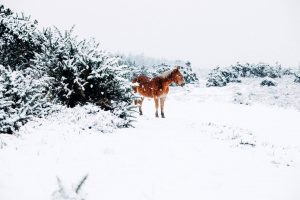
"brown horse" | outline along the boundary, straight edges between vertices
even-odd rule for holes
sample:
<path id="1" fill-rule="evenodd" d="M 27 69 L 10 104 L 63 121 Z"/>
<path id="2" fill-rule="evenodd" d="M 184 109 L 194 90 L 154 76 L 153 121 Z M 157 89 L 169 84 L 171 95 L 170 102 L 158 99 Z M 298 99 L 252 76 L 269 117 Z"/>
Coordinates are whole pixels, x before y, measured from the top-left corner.
<path id="1" fill-rule="evenodd" d="M 155 104 L 155 116 L 158 117 L 158 112 L 159 102 L 160 100 L 161 116 L 163 118 L 165 118 L 164 111 L 164 103 L 167 95 L 169 91 L 169 86 L 172 82 L 176 83 L 176 85 L 184 86 L 185 82 L 183 76 L 180 72 L 178 67 L 175 68 L 175 69 L 167 71 L 156 77 L 152 78 L 152 79 L 144 75 L 141 75 L 137 77 L 132 80 L 133 86 L 134 84 L 133 89 L 135 93 L 139 93 L 142 97 L 141 100 L 135 100 L 135 106 L 136 104 L 139 108 L 139 112 L 141 116 L 142 114 L 142 105 L 144 98 L 144 97 L 153 98 L 154 98 Z"/>

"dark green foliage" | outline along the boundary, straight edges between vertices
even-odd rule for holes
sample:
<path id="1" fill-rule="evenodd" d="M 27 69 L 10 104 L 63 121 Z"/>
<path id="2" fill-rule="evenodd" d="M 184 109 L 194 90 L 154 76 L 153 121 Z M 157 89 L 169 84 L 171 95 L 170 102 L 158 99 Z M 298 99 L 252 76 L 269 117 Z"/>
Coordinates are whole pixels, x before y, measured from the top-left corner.
<path id="1" fill-rule="evenodd" d="M 42 116 L 50 112 L 52 103 L 61 103 L 71 107 L 79 104 L 92 103 L 97 105 L 103 109 L 108 110 L 124 120 L 124 122 L 121 126 L 129 126 L 131 122 L 132 100 L 132 95 L 130 82 L 126 78 L 126 66 L 122 64 L 121 58 L 115 57 L 105 51 L 99 50 L 98 45 L 94 40 L 79 40 L 72 34 L 73 29 L 62 34 L 58 29 L 47 29 L 43 31 L 37 30 L 37 22 L 23 15 L 21 17 L 0 5 L 0 133 L 14 133 L 22 125 L 32 118 Z"/>
<path id="2" fill-rule="evenodd" d="M 6 133 L 10 134 L 13 133 L 29 120 L 34 117 L 39 117 L 43 116 L 48 113 L 50 108 L 50 104 L 46 98 L 46 93 L 47 89 L 46 81 L 42 81 L 42 79 L 35 79 L 35 73 L 31 70 L 23 70 L 19 71 L 19 70 L 12 71 L 9 67 L 5 67 L 0 64 L 0 133 Z"/>
<path id="3" fill-rule="evenodd" d="M 206 84 L 207 87 L 214 86 L 220 87 L 225 86 L 230 82 L 240 82 L 242 81 L 238 79 L 238 73 L 235 73 L 230 70 L 226 69 L 221 70 L 220 68 L 215 68 L 217 69 L 213 69 L 211 73 L 210 72 L 209 77 Z"/>
<path id="4" fill-rule="evenodd" d="M 11 9 L 5 9 L 3 5 L 0 5 L 0 63 L 5 66 L 10 66 L 12 70 L 18 70 L 27 68 L 30 64 L 30 60 L 34 58 L 34 54 L 41 52 L 41 43 L 38 32 L 36 31 L 37 25 L 37 21 L 31 21 L 29 17 L 23 15 L 23 14 L 19 16 L 12 13 Z"/>
<path id="5" fill-rule="evenodd" d="M 50 93 L 53 101 L 62 103 L 68 106 L 73 107 L 78 104 L 84 104 L 88 102 L 94 103 L 103 109 L 112 111 L 120 117 L 126 120 L 130 121 L 131 100 L 132 96 L 130 82 L 125 79 L 126 75 L 124 71 L 126 65 L 120 65 L 120 58 L 114 57 L 107 52 L 98 50 L 98 44 L 93 40 L 84 40 L 80 41 L 72 34 L 73 30 L 67 31 L 63 34 L 58 30 L 47 29 L 43 33 L 45 43 L 41 52 L 34 61 L 34 65 L 45 72 L 45 76 L 51 77 L 51 82 Z"/>
<path id="6" fill-rule="evenodd" d="M 260 85 L 263 86 L 275 86 L 278 84 L 276 82 L 270 79 L 266 79 L 262 81 Z"/>
<path id="7" fill-rule="evenodd" d="M 295 73 L 295 77 L 294 82 L 299 83 L 300 83 L 300 76 L 296 74 Z"/>
<path id="8" fill-rule="evenodd" d="M 262 63 L 256 64 L 251 64 L 247 63 L 244 65 L 239 64 L 241 63 L 237 63 L 237 64 L 224 69 L 218 68 L 214 69 L 209 73 L 206 85 L 208 87 L 213 86 L 217 86 L 221 87 L 226 85 L 231 82 L 241 82 L 240 78 L 260 77 L 279 78 L 282 76 L 287 74 L 288 72 L 287 70 L 283 70 L 280 65 L 276 64 L 275 66 L 271 66 L 267 64 Z"/>
<path id="9" fill-rule="evenodd" d="M 297 70 L 294 74 L 295 79 L 294 80 L 295 83 L 300 83 L 300 69 L 299 67 L 298 72 Z"/>

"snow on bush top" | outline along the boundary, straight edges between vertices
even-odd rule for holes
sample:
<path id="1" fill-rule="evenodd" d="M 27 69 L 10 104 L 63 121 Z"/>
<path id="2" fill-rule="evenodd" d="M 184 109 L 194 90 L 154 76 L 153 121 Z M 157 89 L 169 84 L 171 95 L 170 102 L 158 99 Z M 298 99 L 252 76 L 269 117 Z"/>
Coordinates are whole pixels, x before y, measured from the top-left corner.
<path id="1" fill-rule="evenodd" d="M 81 106 L 76 106 L 73 108 L 69 108 L 65 106 L 58 106 L 54 109 L 58 111 L 53 112 L 44 118 L 36 118 L 32 121 L 28 123 L 20 129 L 20 133 L 42 132 L 46 131 L 50 128 L 52 132 L 71 134 L 79 134 L 84 132 L 85 134 L 90 133 L 110 133 L 117 128 L 124 125 L 126 122 L 126 120 L 120 118 L 109 111 L 105 111 L 96 106 L 92 104 L 88 104 Z"/>
<path id="2" fill-rule="evenodd" d="M 260 84 L 262 86 L 277 86 L 278 83 L 272 79 L 271 78 L 267 78 L 263 80 Z"/>
<path id="3" fill-rule="evenodd" d="M 282 68 L 278 63 L 274 66 L 262 63 L 256 64 L 251 64 L 247 63 L 243 65 L 239 63 L 236 64 L 224 69 L 218 68 L 214 69 L 209 73 L 206 85 L 208 87 L 213 86 L 217 86 L 221 87 L 226 85 L 231 82 L 241 82 L 240 78 L 263 77 L 275 78 L 279 78 L 283 76 L 284 75 L 291 74 L 291 70 L 287 69 L 282 69 Z"/>
<path id="4" fill-rule="evenodd" d="M 129 126 L 132 120 L 132 90 L 130 81 L 125 76 L 127 70 L 126 65 L 122 64 L 121 58 L 113 55 L 99 48 L 99 44 L 94 40 L 80 40 L 77 36 L 73 34 L 73 29 L 62 32 L 56 28 L 54 29 L 48 28 L 41 31 L 37 30 L 37 22 L 23 15 L 19 16 L 0 5 L 0 86 L 0 133 L 14 133 L 23 125 L 34 116 L 42 116 L 47 107 L 48 103 L 55 104 L 53 103 L 63 104 L 72 107 L 88 103 L 92 103 L 105 110 L 109 111 L 128 122 L 123 126 Z"/>

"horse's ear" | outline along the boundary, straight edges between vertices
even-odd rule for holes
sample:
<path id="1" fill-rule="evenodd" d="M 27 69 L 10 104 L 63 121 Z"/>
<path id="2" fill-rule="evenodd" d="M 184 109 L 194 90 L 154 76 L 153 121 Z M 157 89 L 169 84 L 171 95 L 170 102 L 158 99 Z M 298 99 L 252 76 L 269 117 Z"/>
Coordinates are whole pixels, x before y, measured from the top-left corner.
<path id="1" fill-rule="evenodd" d="M 180 68 L 180 66 L 175 66 L 175 69 L 173 70 L 178 71 Z"/>

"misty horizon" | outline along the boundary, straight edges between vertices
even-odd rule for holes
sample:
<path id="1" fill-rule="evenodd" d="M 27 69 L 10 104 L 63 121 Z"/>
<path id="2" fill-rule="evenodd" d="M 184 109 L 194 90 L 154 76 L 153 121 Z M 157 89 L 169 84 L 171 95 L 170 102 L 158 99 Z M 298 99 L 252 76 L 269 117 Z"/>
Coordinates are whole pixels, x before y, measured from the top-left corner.
<path id="1" fill-rule="evenodd" d="M 300 25 L 299 3 L 293 0 L 285 1 L 278 0 L 274 1 L 258 1 L 258 0 L 242 2 L 234 0 L 225 1 L 195 1 L 191 0 L 183 1 L 142 1 L 133 0 L 124 2 L 120 0 L 108 1 L 99 1 L 89 0 L 82 2 L 62 1 L 43 1 L 31 0 L 23 2 L 3 0 L 4 5 L 17 13 L 22 12 L 37 20 L 42 27 L 55 26 L 63 30 L 75 26 L 75 33 L 81 37 L 87 38 L 93 37 L 100 42 L 102 48 L 114 53 L 142 55 L 159 59 L 191 61 L 193 67 L 200 68 L 225 67 L 238 62 L 243 63 L 257 63 L 262 62 L 272 64 L 278 63 L 286 67 L 298 67 L 300 63 Z"/>

